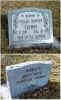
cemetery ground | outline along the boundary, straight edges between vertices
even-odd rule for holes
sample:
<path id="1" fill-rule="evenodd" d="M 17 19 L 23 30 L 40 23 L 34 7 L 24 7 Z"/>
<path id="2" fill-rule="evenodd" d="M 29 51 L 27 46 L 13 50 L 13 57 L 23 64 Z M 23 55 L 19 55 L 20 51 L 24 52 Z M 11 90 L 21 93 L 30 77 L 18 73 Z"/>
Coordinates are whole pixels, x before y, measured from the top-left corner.
<path id="1" fill-rule="evenodd" d="M 10 10 L 14 10 L 24 8 L 30 7 L 41 8 L 51 9 L 53 13 L 52 20 L 53 18 L 53 33 L 57 40 L 60 41 L 60 2 L 58 1 L 44 1 L 46 2 L 40 1 L 11 1 L 13 2 L 7 1 L 2 1 L 1 4 L 1 52 L 4 53 L 8 53 L 6 52 L 13 53 L 18 53 L 16 52 L 21 53 L 60 53 L 60 49 L 58 48 L 54 48 L 50 47 L 52 46 L 43 48 L 39 47 L 32 47 L 28 48 L 14 49 L 10 49 L 9 47 L 9 43 L 8 40 L 9 42 L 8 33 L 8 17 L 7 17 L 9 9 Z"/>
<path id="2" fill-rule="evenodd" d="M 35 90 L 36 91 L 31 91 L 27 93 L 26 93 L 19 97 L 20 98 L 34 99 L 38 98 L 36 99 L 42 99 L 40 98 L 45 99 L 59 99 L 60 97 L 60 55 L 58 54 L 19 54 L 21 55 L 15 54 L 17 55 L 11 54 L 2 54 L 1 57 L 1 84 L 4 85 L 2 84 L 6 83 L 6 69 L 5 71 L 6 66 L 12 65 L 13 64 L 17 64 L 28 61 L 34 61 L 39 60 L 37 61 L 46 60 L 51 60 L 52 62 L 52 69 L 50 74 L 49 81 L 47 85 L 41 88 L 41 87 Z"/>

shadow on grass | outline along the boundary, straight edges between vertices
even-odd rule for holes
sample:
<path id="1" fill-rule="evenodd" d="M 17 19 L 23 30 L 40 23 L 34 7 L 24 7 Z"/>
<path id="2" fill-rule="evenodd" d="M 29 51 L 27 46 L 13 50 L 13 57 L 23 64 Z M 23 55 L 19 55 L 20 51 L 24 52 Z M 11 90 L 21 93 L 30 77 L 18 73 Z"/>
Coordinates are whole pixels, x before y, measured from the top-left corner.
<path id="1" fill-rule="evenodd" d="M 9 50 L 9 45 L 8 32 L 8 20 L 7 15 L 2 15 L 1 18 L 1 52 L 3 53 L 7 53 Z"/>
<path id="2" fill-rule="evenodd" d="M 8 20 L 7 15 L 2 15 L 1 18 L 1 23 L 2 27 L 5 31 L 6 38 L 8 39 Z"/>
<path id="3" fill-rule="evenodd" d="M 20 95 L 20 99 L 59 99 L 60 97 L 60 83 L 58 82 L 53 82 L 49 81 L 47 85 L 41 88 L 34 90 L 36 91 L 26 93 L 21 96 Z"/>

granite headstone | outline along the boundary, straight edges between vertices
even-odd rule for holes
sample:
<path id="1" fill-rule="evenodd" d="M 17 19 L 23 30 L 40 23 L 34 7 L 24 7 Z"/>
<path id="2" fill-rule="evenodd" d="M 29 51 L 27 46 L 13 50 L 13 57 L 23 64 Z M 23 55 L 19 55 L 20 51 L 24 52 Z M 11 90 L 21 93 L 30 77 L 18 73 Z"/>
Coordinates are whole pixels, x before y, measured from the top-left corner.
<path id="1" fill-rule="evenodd" d="M 52 66 L 51 61 L 30 61 L 32 62 L 27 62 L 14 65 L 8 66 L 6 67 L 7 79 L 7 84 L 9 88 L 12 98 L 14 98 L 20 95 L 23 95 L 21 94 L 32 90 L 38 89 L 36 88 L 41 87 L 42 87 L 48 83 L 48 81 L 51 69 Z"/>
<path id="2" fill-rule="evenodd" d="M 52 16 L 52 11 L 48 9 L 32 8 L 24 8 L 22 9 L 11 11 L 8 12 L 8 26 L 9 30 L 8 28 L 9 36 L 9 47 L 12 48 L 19 48 L 24 47 L 35 46 L 40 44 L 43 45 L 41 44 L 46 43 L 48 44 L 53 43 L 53 31 Z"/>

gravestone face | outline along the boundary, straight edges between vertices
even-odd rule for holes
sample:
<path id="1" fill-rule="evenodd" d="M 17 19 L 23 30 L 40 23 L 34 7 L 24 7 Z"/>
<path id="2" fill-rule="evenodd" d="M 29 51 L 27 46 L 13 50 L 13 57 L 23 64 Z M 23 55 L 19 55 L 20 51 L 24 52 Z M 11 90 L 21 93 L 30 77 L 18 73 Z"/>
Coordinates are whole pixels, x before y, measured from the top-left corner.
<path id="1" fill-rule="evenodd" d="M 52 43 L 53 43 L 53 34 L 52 19 L 52 14 L 51 10 L 46 9 L 32 8 L 26 8 L 22 9 L 13 11 L 9 11 L 8 15 L 8 19 L 9 35 L 9 46 L 12 48 L 18 48 L 32 46 L 44 43 L 49 43 L 47 44 Z"/>
<path id="2" fill-rule="evenodd" d="M 30 61 L 32 62 L 27 62 L 19 64 L 13 65 L 6 67 L 7 78 L 7 82 L 12 98 L 13 98 L 17 97 L 23 93 L 26 92 L 36 89 L 39 87 L 42 87 L 47 84 L 49 76 L 51 69 L 52 66 L 51 61 Z"/>

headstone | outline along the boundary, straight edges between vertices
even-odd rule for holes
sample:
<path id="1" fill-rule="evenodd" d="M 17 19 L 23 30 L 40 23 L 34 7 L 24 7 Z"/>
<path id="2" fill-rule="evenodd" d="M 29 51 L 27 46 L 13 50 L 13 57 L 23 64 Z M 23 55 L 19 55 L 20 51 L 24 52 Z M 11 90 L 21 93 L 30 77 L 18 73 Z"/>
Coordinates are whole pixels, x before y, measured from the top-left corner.
<path id="1" fill-rule="evenodd" d="M 8 66 L 6 68 L 7 78 L 7 82 L 11 95 L 12 98 L 19 97 L 17 96 L 22 95 L 22 93 L 28 92 L 29 91 L 34 90 L 40 87 L 42 87 L 48 83 L 48 81 L 51 69 L 52 66 L 51 61 L 30 61 L 32 62 L 27 62 L 19 64 Z"/>
<path id="2" fill-rule="evenodd" d="M 23 8 L 23 9 L 11 11 L 8 12 L 8 19 L 9 35 L 9 46 L 12 48 L 18 48 L 25 47 L 34 46 L 45 43 L 50 44 L 48 43 L 53 43 L 53 32 L 52 17 L 52 11 L 48 9 L 31 8 Z"/>

